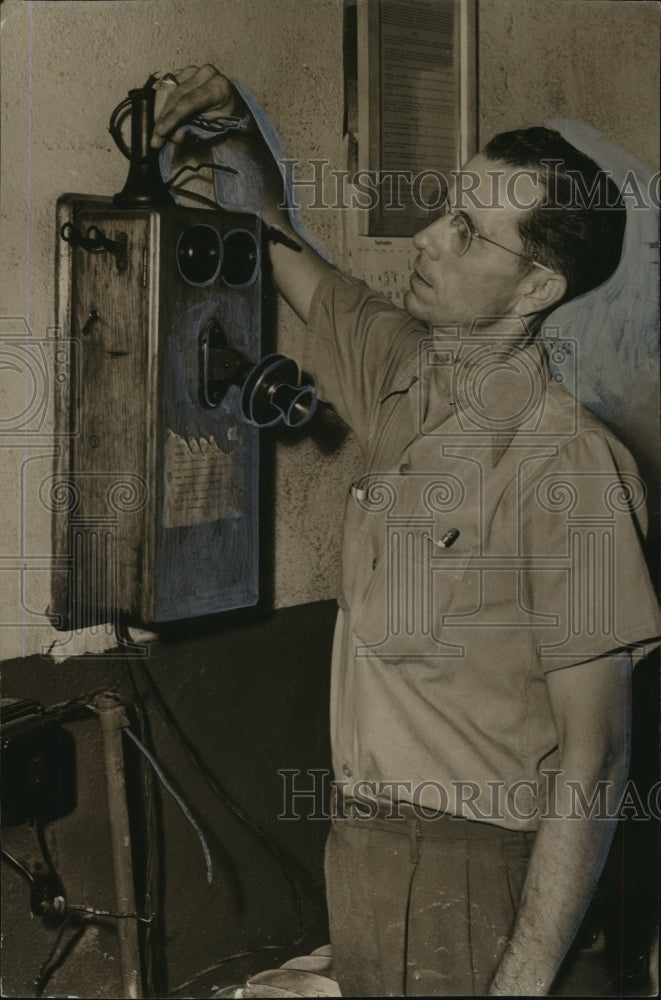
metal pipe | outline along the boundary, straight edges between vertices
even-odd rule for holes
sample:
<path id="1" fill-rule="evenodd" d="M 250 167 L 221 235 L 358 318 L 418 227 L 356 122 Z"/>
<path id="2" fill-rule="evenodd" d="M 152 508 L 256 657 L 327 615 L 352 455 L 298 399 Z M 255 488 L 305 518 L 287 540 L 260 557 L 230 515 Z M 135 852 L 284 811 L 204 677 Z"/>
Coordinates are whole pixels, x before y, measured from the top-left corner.
<path id="1" fill-rule="evenodd" d="M 132 913 L 136 912 L 129 821 L 126 794 L 123 747 L 121 729 L 130 725 L 123 704 L 109 691 L 97 695 L 93 701 L 102 732 L 107 788 L 107 793 L 117 911 L 121 913 Z M 137 922 L 133 919 L 118 920 L 118 931 L 123 988 L 123 996 L 127 998 L 142 998 L 141 966 Z"/>

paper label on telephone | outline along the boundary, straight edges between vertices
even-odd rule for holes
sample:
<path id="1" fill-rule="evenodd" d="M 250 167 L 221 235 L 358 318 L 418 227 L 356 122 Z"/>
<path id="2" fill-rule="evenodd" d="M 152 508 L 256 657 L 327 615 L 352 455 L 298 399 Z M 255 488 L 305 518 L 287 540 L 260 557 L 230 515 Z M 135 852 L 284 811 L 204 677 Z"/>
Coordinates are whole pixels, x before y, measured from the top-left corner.
<path id="1" fill-rule="evenodd" d="M 184 439 L 168 428 L 164 450 L 164 498 L 163 523 L 166 528 L 182 527 L 212 522 L 225 518 L 241 517 L 244 504 L 240 463 L 237 458 L 241 450 L 235 446 L 234 451 L 224 452 L 213 437 Z"/>

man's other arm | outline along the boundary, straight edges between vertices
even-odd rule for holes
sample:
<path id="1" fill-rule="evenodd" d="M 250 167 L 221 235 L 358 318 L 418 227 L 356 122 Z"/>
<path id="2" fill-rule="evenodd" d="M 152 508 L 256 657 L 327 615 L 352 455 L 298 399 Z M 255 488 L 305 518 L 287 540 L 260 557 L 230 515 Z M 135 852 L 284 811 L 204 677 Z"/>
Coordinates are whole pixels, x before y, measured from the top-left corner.
<path id="1" fill-rule="evenodd" d="M 220 141 L 238 145 L 249 157 L 259 171 L 263 193 L 262 221 L 273 230 L 269 244 L 273 276 L 278 290 L 303 321 L 308 321 L 312 299 L 320 280 L 332 267 L 293 229 L 285 203 L 286 195 L 280 169 L 251 116 L 248 132 L 231 135 Z M 228 115 L 244 115 L 247 110 L 241 97 L 230 81 L 211 65 L 200 67 L 190 67 L 178 73 L 179 86 L 173 88 L 156 119 L 152 146 L 159 148 L 171 137 L 175 142 L 180 138 L 179 127 L 193 116 L 219 110 Z"/>
<path id="2" fill-rule="evenodd" d="M 617 820 L 615 816 L 625 788 L 629 763 L 631 682 L 631 666 L 628 654 L 623 653 L 552 671 L 546 675 L 549 696 L 559 735 L 560 758 L 555 811 L 541 821 L 531 857 L 513 933 L 491 987 L 490 995 L 546 995 L 593 895 L 609 849 Z M 597 804 L 593 810 L 581 808 L 578 787 L 588 804 L 598 790 L 606 790 L 605 806 Z"/>

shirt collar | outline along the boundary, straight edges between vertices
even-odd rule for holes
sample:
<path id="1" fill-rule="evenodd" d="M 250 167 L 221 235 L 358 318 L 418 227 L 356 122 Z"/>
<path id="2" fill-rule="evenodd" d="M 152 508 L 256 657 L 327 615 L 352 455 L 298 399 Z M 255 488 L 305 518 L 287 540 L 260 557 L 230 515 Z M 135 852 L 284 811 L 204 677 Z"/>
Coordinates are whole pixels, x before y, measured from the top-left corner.
<path id="1" fill-rule="evenodd" d="M 436 435 L 455 438 L 457 444 L 468 443 L 477 447 L 490 446 L 492 465 L 496 466 L 522 428 L 531 427 L 543 410 L 549 375 L 547 356 L 538 338 L 524 345 L 512 338 L 496 335 L 492 338 L 422 338 L 416 355 L 403 367 L 396 387 L 391 385 L 390 392 L 408 392 L 415 422 L 421 436 Z"/>

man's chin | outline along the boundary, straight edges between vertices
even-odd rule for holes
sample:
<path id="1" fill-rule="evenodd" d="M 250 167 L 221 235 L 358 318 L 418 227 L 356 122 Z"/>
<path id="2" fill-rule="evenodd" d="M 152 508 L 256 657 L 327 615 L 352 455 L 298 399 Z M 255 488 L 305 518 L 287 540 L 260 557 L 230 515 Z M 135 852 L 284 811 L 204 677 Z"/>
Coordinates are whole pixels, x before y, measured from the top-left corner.
<path id="1" fill-rule="evenodd" d="M 452 311 L 448 308 L 444 315 L 439 317 L 437 314 L 431 315 L 429 309 L 422 303 L 418 299 L 413 291 L 409 290 L 404 294 L 403 305 L 404 310 L 413 318 L 419 322 L 431 328 L 436 326 L 443 327 L 448 327 L 466 330 L 470 327 L 472 321 L 468 318 L 464 317 L 453 319 L 448 318 L 452 315 Z"/>
<path id="2" fill-rule="evenodd" d="M 437 319 L 435 315 L 431 315 L 429 307 L 417 297 L 414 290 L 410 289 L 404 294 L 403 305 L 404 310 L 413 318 L 426 325 L 431 326 L 442 321 Z"/>
<path id="3" fill-rule="evenodd" d="M 424 309 L 416 297 L 413 291 L 410 289 L 404 293 L 403 305 L 404 310 L 413 318 L 419 321 L 427 323 L 428 321 L 425 317 Z"/>

